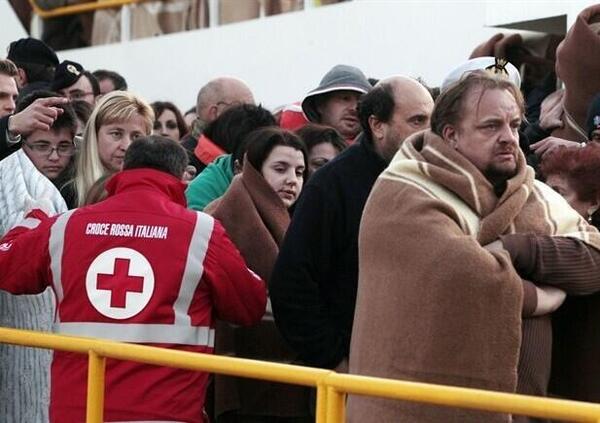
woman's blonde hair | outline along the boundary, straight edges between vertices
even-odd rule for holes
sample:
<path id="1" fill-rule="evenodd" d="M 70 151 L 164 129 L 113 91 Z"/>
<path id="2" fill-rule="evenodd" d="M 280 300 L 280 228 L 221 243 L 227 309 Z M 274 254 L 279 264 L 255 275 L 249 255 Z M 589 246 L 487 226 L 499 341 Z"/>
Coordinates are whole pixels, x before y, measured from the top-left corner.
<path id="1" fill-rule="evenodd" d="M 96 181 L 109 172 L 101 162 L 98 150 L 98 131 L 102 125 L 128 121 L 136 114 L 140 115 L 145 121 L 146 136 L 151 133 L 154 120 L 154 112 L 147 102 L 130 92 L 122 91 L 114 91 L 103 96 L 94 109 L 84 129 L 83 140 L 76 164 L 76 172 L 74 180 L 78 206 L 83 206 L 88 191 Z"/>

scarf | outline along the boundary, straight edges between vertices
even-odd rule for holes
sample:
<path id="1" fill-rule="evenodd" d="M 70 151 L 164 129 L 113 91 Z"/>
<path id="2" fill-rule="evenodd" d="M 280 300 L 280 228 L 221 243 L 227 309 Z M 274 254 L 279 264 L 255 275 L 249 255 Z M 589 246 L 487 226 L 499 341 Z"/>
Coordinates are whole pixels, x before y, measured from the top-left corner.
<path id="1" fill-rule="evenodd" d="M 241 253 L 249 267 L 266 281 L 269 280 L 284 235 L 290 221 L 289 214 L 284 204 L 275 192 L 268 184 L 260 173 L 246 160 L 243 167 L 243 173 L 235 177 L 228 190 L 221 198 L 214 201 L 206 207 L 205 211 L 217 219 L 222 223 L 230 237 Z"/>
<path id="2" fill-rule="evenodd" d="M 517 174 L 508 180 L 503 194 L 498 198 L 492 185 L 474 165 L 438 136 L 427 130 L 407 139 L 389 166 L 378 179 L 364 210 L 359 237 L 359 284 L 350 355 L 350 373 L 510 392 L 515 392 L 521 333 L 522 283 L 506 252 L 491 253 L 481 247 L 505 234 L 519 232 L 576 237 L 600 248 L 600 235 L 573 210 L 560 195 L 535 179 L 533 170 L 526 166 L 524 156 L 518 151 Z M 460 422 L 509 422 L 509 416 L 505 415 L 353 396 L 348 403 L 349 421 L 366 421 L 376 414 L 380 421 Z"/>

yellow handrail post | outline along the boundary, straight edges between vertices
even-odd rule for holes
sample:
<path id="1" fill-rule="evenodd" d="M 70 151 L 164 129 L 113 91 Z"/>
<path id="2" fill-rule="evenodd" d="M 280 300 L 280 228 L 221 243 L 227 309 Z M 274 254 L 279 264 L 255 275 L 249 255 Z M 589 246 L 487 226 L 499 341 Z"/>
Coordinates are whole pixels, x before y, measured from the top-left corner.
<path id="1" fill-rule="evenodd" d="M 105 363 L 106 359 L 91 349 L 88 354 L 88 373 L 87 396 L 86 421 L 88 423 L 103 423 L 104 393 L 105 387 L 104 383 L 105 377 Z"/>
<path id="2" fill-rule="evenodd" d="M 328 389 L 326 384 L 321 380 L 317 382 L 316 410 L 316 423 L 327 423 L 327 397 Z"/>
<path id="3" fill-rule="evenodd" d="M 329 386 L 327 388 L 327 423 L 345 423 L 345 393 L 337 390 L 333 387 Z"/>
<path id="4" fill-rule="evenodd" d="M 97 10 L 112 8 L 121 8 L 122 6 L 140 3 L 149 0 L 106 0 L 99 2 L 93 1 L 73 4 L 56 8 L 54 9 L 46 10 L 39 7 L 36 0 L 28 0 L 33 12 L 42 19 L 44 19 L 89 12 L 93 12 Z"/>

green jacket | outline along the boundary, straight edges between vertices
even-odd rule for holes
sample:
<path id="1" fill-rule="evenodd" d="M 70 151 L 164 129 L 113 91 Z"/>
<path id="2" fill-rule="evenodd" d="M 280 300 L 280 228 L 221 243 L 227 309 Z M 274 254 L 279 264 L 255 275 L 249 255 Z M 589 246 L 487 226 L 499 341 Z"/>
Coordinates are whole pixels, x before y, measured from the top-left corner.
<path id="1" fill-rule="evenodd" d="M 234 176 L 231 163 L 232 156 L 228 154 L 219 157 L 207 166 L 188 186 L 185 193 L 189 208 L 196 210 L 201 211 L 212 201 L 222 196 L 226 191 L 231 183 Z"/>

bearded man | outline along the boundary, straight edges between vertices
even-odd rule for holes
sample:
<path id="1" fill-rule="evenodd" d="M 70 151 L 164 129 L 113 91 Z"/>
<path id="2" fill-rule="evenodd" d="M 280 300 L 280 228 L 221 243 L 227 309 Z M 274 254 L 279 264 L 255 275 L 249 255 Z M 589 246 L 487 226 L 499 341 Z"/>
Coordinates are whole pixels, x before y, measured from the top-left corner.
<path id="1" fill-rule="evenodd" d="M 551 325 L 549 314 L 562 304 L 564 293 L 585 294 L 600 288 L 597 276 L 600 235 L 590 226 L 555 192 L 534 178 L 534 171 L 527 166 L 519 147 L 518 129 L 522 121 L 524 108 L 521 93 L 509 79 L 476 70 L 466 75 L 438 98 L 431 119 L 431 130 L 416 134 L 404 142 L 389 166 L 378 178 L 363 212 L 359 237 L 359 284 L 350 352 L 350 373 L 500 391 L 545 394 L 550 371 Z M 509 422 L 509 415 L 355 396 L 351 396 L 348 403 L 348 421 L 443 422 Z M 531 262 L 526 271 L 534 282 L 557 286 L 562 289 L 534 285 L 515 270 L 519 253 L 527 252 Z M 569 261 L 580 256 L 576 270 Z"/>

